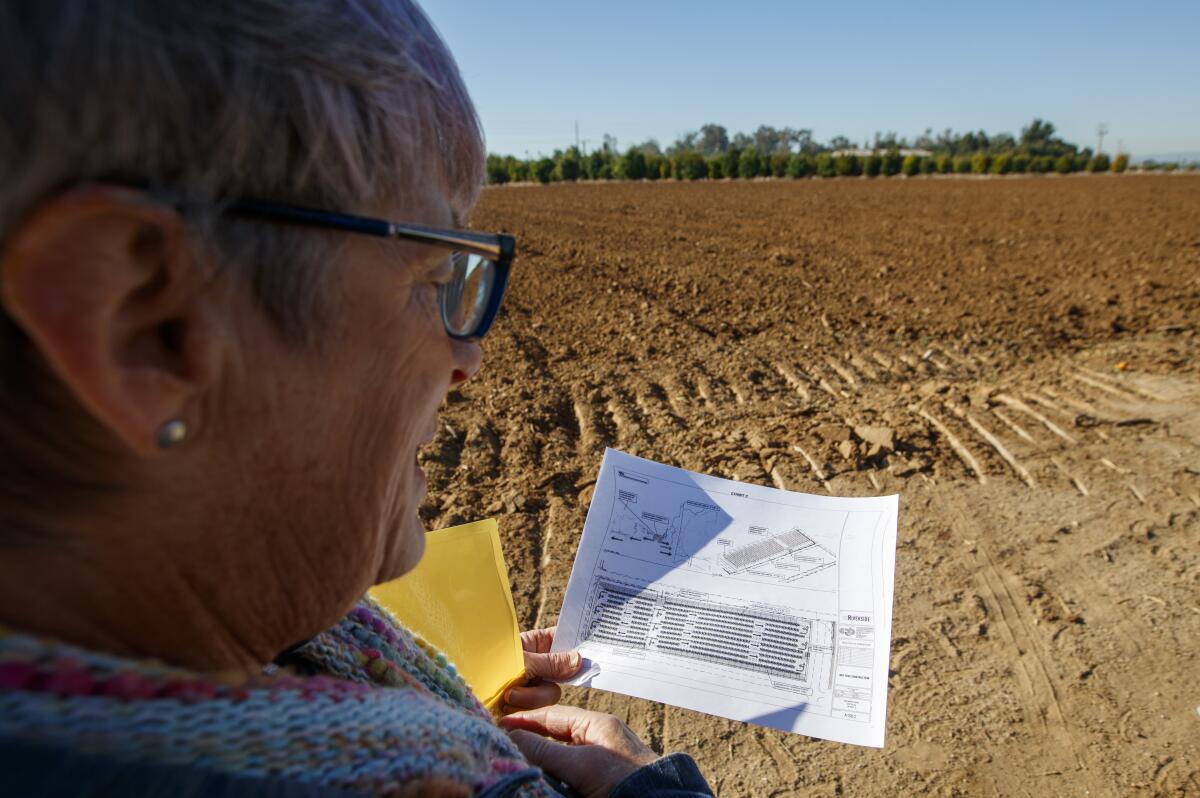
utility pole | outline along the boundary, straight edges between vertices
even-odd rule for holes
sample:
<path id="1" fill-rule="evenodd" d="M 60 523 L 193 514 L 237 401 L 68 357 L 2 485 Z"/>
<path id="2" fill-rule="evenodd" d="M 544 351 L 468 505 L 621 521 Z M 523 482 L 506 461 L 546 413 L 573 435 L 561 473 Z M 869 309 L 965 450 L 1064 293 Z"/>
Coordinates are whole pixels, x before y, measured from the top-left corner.
<path id="1" fill-rule="evenodd" d="M 578 153 L 580 150 L 580 146 L 579 127 L 578 120 L 575 120 L 574 126 L 575 130 L 575 146 Z"/>
<path id="2" fill-rule="evenodd" d="M 1109 124 L 1103 122 L 1098 124 L 1096 130 L 1097 130 L 1098 140 L 1097 155 L 1102 152 L 1103 140 L 1109 131 Z"/>

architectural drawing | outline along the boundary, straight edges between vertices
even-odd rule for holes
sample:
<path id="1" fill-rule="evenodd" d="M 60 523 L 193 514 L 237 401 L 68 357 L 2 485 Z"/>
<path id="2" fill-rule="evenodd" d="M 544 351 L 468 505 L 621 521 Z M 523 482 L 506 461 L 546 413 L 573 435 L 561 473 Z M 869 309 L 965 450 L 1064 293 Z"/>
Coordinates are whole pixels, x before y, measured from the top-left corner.
<path id="1" fill-rule="evenodd" d="M 590 664 L 575 682 L 827 739 L 881 747 L 884 732 L 897 504 L 896 497 L 843 499 L 805 495 L 705 476 L 607 450 L 562 609 L 554 648 L 579 648 Z"/>

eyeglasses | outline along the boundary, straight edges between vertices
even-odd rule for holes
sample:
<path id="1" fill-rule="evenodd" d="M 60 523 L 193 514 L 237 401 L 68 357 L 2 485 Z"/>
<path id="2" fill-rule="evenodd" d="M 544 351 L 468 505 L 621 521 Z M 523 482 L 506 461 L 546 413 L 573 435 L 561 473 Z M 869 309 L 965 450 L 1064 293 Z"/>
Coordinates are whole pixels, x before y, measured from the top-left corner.
<path id="1" fill-rule="evenodd" d="M 455 339 L 475 341 L 485 336 L 496 317 L 506 288 L 511 264 L 515 254 L 515 238 L 509 235 L 440 229 L 416 225 L 394 223 L 382 220 L 253 199 L 240 199 L 226 206 L 229 213 L 300 225 L 313 226 L 386 238 L 397 238 L 415 241 L 451 250 L 453 276 L 447 283 L 439 285 L 438 293 L 441 316 L 447 334 Z"/>

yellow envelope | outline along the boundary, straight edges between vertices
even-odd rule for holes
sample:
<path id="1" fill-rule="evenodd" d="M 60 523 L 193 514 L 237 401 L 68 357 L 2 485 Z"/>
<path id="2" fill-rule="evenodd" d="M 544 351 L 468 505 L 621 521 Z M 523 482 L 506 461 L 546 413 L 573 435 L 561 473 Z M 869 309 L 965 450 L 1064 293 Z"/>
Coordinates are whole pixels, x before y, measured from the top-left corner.
<path id="1" fill-rule="evenodd" d="M 372 588 L 369 594 L 408 627 L 446 655 L 478 697 L 491 710 L 497 713 L 505 689 L 524 678 L 524 665 L 515 610 L 495 518 L 427 533 L 425 554 L 416 568 L 401 578 Z"/>

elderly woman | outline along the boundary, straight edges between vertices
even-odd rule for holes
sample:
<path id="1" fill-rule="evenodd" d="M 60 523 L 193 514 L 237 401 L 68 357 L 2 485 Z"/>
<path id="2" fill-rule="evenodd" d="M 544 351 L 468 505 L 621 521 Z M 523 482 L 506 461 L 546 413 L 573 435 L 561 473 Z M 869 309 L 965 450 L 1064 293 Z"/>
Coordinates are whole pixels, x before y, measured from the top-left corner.
<path id="1" fill-rule="evenodd" d="M 511 691 L 509 705 L 528 708 L 495 723 L 447 662 L 362 596 L 369 586 L 402 575 L 420 560 L 424 543 L 417 511 L 426 489 L 416 451 L 431 440 L 443 396 L 480 369 L 480 340 L 496 315 L 514 249 L 507 236 L 457 232 L 479 192 L 484 152 L 474 111 L 448 52 L 423 14 L 406 0 L 248 0 L 183 4 L 148 0 L 17 0 L 0 5 L 0 648 L 0 780 L 6 795 L 554 795 L 708 795 L 692 760 L 679 754 L 660 759 L 612 716 L 555 705 L 559 688 L 540 678 Z M 567 678 L 578 666 L 578 657 L 544 654 L 550 633 L 530 635 L 529 676 Z"/>

